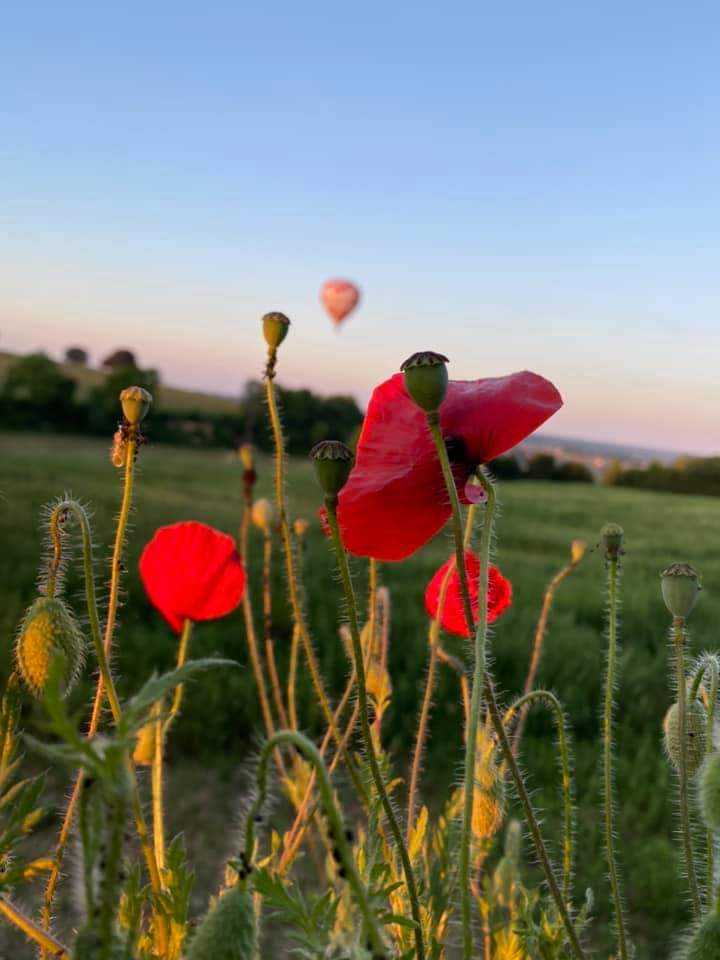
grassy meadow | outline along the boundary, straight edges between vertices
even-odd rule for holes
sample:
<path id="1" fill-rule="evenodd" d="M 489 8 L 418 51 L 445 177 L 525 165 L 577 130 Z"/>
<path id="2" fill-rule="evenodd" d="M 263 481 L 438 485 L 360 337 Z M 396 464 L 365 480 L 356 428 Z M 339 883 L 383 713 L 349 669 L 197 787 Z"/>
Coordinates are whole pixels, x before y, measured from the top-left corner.
<path id="1" fill-rule="evenodd" d="M 701 571 L 707 588 L 691 621 L 693 653 L 716 646 L 720 614 L 720 553 L 720 500 L 589 486 L 524 482 L 502 486 L 496 562 L 513 583 L 515 604 L 494 629 L 493 649 L 498 686 L 509 695 L 521 690 L 545 583 L 568 558 L 571 539 L 582 538 L 594 545 L 603 522 L 614 519 L 625 527 L 627 552 L 623 575 L 622 671 L 617 710 L 618 829 L 633 931 L 642 959 L 669 957 L 671 940 L 686 918 L 673 819 L 673 782 L 662 754 L 661 721 L 669 702 L 666 635 L 669 620 L 660 597 L 658 571 L 673 560 L 689 560 Z M 195 630 L 194 655 L 220 654 L 239 660 L 242 669 L 206 674 L 192 684 L 170 745 L 172 795 L 178 799 L 177 821 L 190 817 L 196 826 L 188 843 L 199 876 L 198 897 L 214 882 L 229 844 L 227 823 L 238 809 L 248 781 L 244 764 L 262 733 L 240 613 Z M 7 673 L 15 627 L 33 597 L 38 560 L 43 549 L 39 518 L 43 504 L 66 491 L 92 505 L 98 564 L 107 561 L 121 486 L 108 457 L 108 444 L 79 438 L 0 433 L 0 629 L 4 638 L 2 670 Z M 240 519 L 241 467 L 232 453 L 156 447 L 150 443 L 142 452 L 116 661 L 121 692 L 130 693 L 150 672 L 171 667 L 177 641 L 145 599 L 137 574 L 138 554 L 157 526 L 191 517 L 235 533 Z M 594 550 L 558 592 L 540 673 L 540 685 L 552 688 L 566 705 L 575 737 L 578 801 L 578 891 L 592 886 L 597 902 L 594 928 L 597 945 L 607 944 L 608 906 L 599 824 L 599 717 L 603 659 L 603 563 Z M 386 743 L 402 765 L 409 758 L 426 665 L 428 623 L 421 603 L 426 582 L 452 548 L 443 533 L 433 543 L 403 565 L 384 565 L 381 576 L 392 592 L 391 670 L 394 696 L 386 724 Z M 345 653 L 336 635 L 341 602 L 330 553 L 315 517 L 320 500 L 308 461 L 291 462 L 289 492 L 292 513 L 313 520 L 305 558 L 309 615 L 328 685 L 337 693 L 346 675 Z M 424 783 L 427 797 L 440 797 L 455 778 L 461 754 L 461 709 L 454 675 L 442 673 L 438 685 Z M 550 836 L 556 836 L 556 777 L 551 726 L 541 714 L 530 721 L 524 747 L 524 761 Z M 276 647 L 282 669 L 286 665 L 291 631 L 279 566 L 274 581 Z M 320 729 L 318 712 L 310 688 L 302 688 L 301 713 L 313 733 Z M 271 494 L 271 462 L 259 462 L 258 496 Z M 81 580 L 74 570 L 69 577 L 69 596 L 79 596 Z M 72 695 L 79 709 L 90 692 L 88 683 Z M 364 591 L 364 564 L 355 562 L 357 589 Z M 260 547 L 259 534 L 251 544 L 257 559 Z M 448 647 L 460 653 L 460 641 L 448 640 Z M 30 711 L 27 726 L 39 721 Z"/>

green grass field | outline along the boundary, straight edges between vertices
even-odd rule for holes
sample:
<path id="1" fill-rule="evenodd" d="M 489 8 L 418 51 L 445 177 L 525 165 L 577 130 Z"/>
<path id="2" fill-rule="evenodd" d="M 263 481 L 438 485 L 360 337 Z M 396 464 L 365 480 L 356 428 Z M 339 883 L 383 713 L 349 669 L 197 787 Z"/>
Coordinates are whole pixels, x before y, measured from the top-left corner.
<path id="1" fill-rule="evenodd" d="M 533 633 L 545 583 L 568 556 L 570 540 L 579 536 L 594 544 L 606 519 L 622 523 L 628 540 L 623 579 L 622 676 L 617 709 L 619 829 L 634 934 L 644 958 L 669 957 L 671 939 L 686 918 L 674 836 L 672 781 L 661 752 L 661 720 L 668 705 L 666 615 L 659 592 L 658 570 L 673 560 L 690 559 L 704 575 L 706 590 L 692 621 L 692 651 L 715 647 L 720 601 L 716 587 L 720 580 L 720 501 L 581 485 L 567 486 L 525 482 L 502 487 L 496 561 L 514 585 L 514 606 L 495 628 L 493 647 L 498 686 L 510 696 L 522 687 Z M 242 669 L 205 675 L 193 684 L 171 745 L 170 758 L 182 813 L 196 819 L 189 845 L 202 881 L 216 877 L 224 839 L 217 820 L 237 810 L 246 781 L 242 766 L 261 732 L 253 683 L 247 661 L 240 615 L 196 630 L 195 655 L 220 654 L 239 660 Z M 103 443 L 77 438 L 0 434 L 0 618 L 7 670 L 15 627 L 32 596 L 43 539 L 38 523 L 42 504 L 67 490 L 93 507 L 98 561 L 107 561 L 120 485 Z M 142 452 L 116 665 L 126 694 L 151 672 L 171 666 L 176 641 L 146 601 L 136 574 L 139 551 L 158 525 L 193 517 L 234 533 L 240 517 L 240 465 L 230 453 L 193 451 L 148 445 Z M 559 591 L 539 679 L 565 701 L 575 734 L 578 781 L 578 892 L 591 885 L 597 898 L 597 943 L 607 943 L 607 897 L 599 829 L 599 716 L 603 658 L 603 564 L 594 551 Z M 426 665 L 426 622 L 421 599 L 427 579 L 451 549 L 445 534 L 403 565 L 385 565 L 381 576 L 392 592 L 391 665 L 394 699 L 387 723 L 387 743 L 403 764 L 408 757 Z M 309 612 L 322 665 L 332 689 L 338 691 L 345 676 L 344 652 L 337 638 L 340 597 L 327 544 L 314 521 L 306 558 Z M 461 746 L 461 713 L 453 676 L 441 676 L 425 778 L 428 797 L 440 798 L 456 775 Z M 551 727 L 540 717 L 530 723 L 524 759 L 551 837 L 556 835 L 555 776 Z M 289 491 L 292 513 L 313 519 L 320 500 L 307 462 L 291 463 Z M 286 663 L 290 627 L 280 571 L 275 577 L 275 622 L 280 663 Z M 319 721 L 311 692 L 303 689 L 302 707 L 309 729 L 317 730 Z M 271 463 L 260 461 L 259 496 L 270 492 Z M 78 595 L 81 580 L 71 573 L 69 595 Z M 355 563 L 358 588 L 363 589 L 364 567 Z M 72 695 L 80 707 L 89 684 Z"/>

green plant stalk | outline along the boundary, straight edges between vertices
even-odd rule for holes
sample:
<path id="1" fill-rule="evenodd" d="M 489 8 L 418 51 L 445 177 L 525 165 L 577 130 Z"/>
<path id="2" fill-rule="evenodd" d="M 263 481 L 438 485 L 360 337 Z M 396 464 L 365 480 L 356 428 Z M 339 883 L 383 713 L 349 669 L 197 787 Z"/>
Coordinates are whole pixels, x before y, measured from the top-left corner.
<path id="1" fill-rule="evenodd" d="M 289 725 L 288 718 L 285 708 L 276 662 L 272 632 L 272 583 L 271 579 L 272 565 L 272 533 L 266 529 L 263 539 L 263 619 L 264 639 L 269 678 L 279 724 L 286 729 Z"/>
<path id="2" fill-rule="evenodd" d="M 563 923 L 573 953 L 578 960 L 586 960 L 567 905 L 563 899 L 522 774 L 516 761 L 502 719 L 489 672 L 484 669 L 485 651 L 483 629 L 483 609 L 487 614 L 487 594 L 484 605 L 482 595 L 478 599 L 479 611 L 478 629 L 475 633 L 476 661 L 474 667 L 474 679 L 482 672 L 486 700 L 491 720 L 504 760 L 507 764 L 531 834 L 536 853 L 550 891 Z M 471 636 L 474 626 L 463 551 L 460 505 L 445 445 L 438 424 L 429 423 L 444 476 L 453 516 L 452 528 L 455 540 L 456 556 L 462 558 L 458 570 L 466 620 Z M 480 469 L 477 475 L 488 497 L 482 538 L 487 538 L 487 550 L 488 556 L 492 535 L 492 518 L 495 502 L 494 486 Z M 481 564 L 480 587 L 487 586 L 487 560 L 483 557 L 485 544 L 481 543 L 479 551 Z M 467 741 L 476 736 L 480 709 L 474 727 L 471 695 L 471 716 Z M 464 949 L 466 949 L 468 934 L 463 916 Z M 472 695 L 482 700 L 474 682 Z M 470 781 L 474 784 L 474 755 Z M 481 656 L 480 664 L 477 658 L 478 648 Z M 472 932 L 470 927 L 469 938 L 471 944 Z M 466 774 L 468 758 L 466 753 Z"/>
<path id="3" fill-rule="evenodd" d="M 701 901 L 694 861 L 694 854 L 690 820 L 689 789 L 687 763 L 687 692 L 685 672 L 685 623 L 684 618 L 673 618 L 672 634 L 675 657 L 679 735 L 681 747 L 679 759 L 679 799 L 680 821 L 683 851 L 693 912 L 697 919 L 701 914 Z"/>
<path id="4" fill-rule="evenodd" d="M 326 503 L 328 519 L 347 606 L 357 684 L 361 731 L 373 779 L 392 833 L 394 842 L 402 863 L 414 925 L 414 932 L 417 960 L 423 960 L 425 952 L 417 887 L 413 869 L 398 820 L 387 792 L 376 754 L 369 722 L 365 667 L 357 611 L 356 601 L 345 550 L 342 541 L 337 516 L 337 497 L 326 496 Z"/>
<path id="5" fill-rule="evenodd" d="M 563 813 L 563 897 L 566 903 L 571 902 L 571 887 L 574 857 L 573 830 L 574 817 L 572 775 L 567 729 L 564 711 L 558 699 L 552 692 L 544 690 L 532 690 L 516 700 L 506 712 L 504 718 L 504 726 L 508 726 L 515 714 L 524 715 L 533 703 L 543 703 L 548 706 L 553 714 L 558 739 L 559 759 L 561 775 L 561 788 Z"/>
<path id="6" fill-rule="evenodd" d="M 253 862 L 255 850 L 255 819 L 266 801 L 269 758 L 273 750 L 284 744 L 292 745 L 312 766 L 316 775 L 322 804 L 326 814 L 329 828 L 354 898 L 362 915 L 374 951 L 384 959 L 387 955 L 386 946 L 381 928 L 372 910 L 368 896 L 359 874 L 351 848 L 346 835 L 341 814 L 338 808 L 325 764 L 319 752 L 313 743 L 297 731 L 279 731 L 264 744 L 260 756 L 257 777 L 257 795 L 248 812 L 245 835 L 245 856 L 249 864 Z"/>
<path id="7" fill-rule="evenodd" d="M 269 349 L 265 381 L 267 401 L 275 449 L 275 498 L 284 553 L 291 608 L 295 625 L 299 632 L 313 685 L 327 725 L 342 756 L 358 795 L 367 800 L 365 787 L 358 775 L 351 758 L 343 744 L 343 739 L 335 720 L 325 688 L 302 606 L 285 496 L 285 449 L 281 423 L 274 386 L 274 374 L 276 362 L 276 350 Z"/>
<path id="8" fill-rule="evenodd" d="M 624 911 L 619 870 L 616 857 L 614 816 L 615 810 L 613 787 L 613 700 L 616 672 L 617 653 L 618 561 L 617 557 L 609 557 L 608 562 L 608 646 L 604 698 L 603 721 L 603 800 L 604 834 L 609 880 L 614 907 L 620 960 L 627 960 L 630 948 Z"/>
<path id="9" fill-rule="evenodd" d="M 706 672 L 710 672 L 710 690 L 708 694 L 706 733 L 706 757 L 713 753 L 713 738 L 714 724 L 720 681 L 720 674 L 717 657 L 711 654 L 705 654 L 699 659 L 695 676 L 692 685 L 690 697 L 692 702 L 697 698 L 700 685 L 704 678 Z M 707 830 L 707 885 L 708 895 L 712 894 L 715 881 L 714 870 L 715 848 L 715 833 L 711 830 Z"/>

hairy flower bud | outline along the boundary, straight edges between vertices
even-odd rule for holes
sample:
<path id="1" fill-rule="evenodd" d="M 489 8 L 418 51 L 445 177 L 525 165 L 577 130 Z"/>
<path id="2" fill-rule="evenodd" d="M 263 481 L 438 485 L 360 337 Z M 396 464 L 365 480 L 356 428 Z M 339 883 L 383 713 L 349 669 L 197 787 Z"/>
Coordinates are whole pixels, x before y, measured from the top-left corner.
<path id="1" fill-rule="evenodd" d="M 704 707 L 697 699 L 687 703 L 685 728 L 686 738 L 686 769 L 688 776 L 693 775 L 701 765 L 706 751 L 706 713 Z M 679 707 L 676 702 L 670 707 L 665 716 L 663 726 L 665 746 L 668 757 L 675 769 L 680 770 L 681 745 Z"/>
<path id="2" fill-rule="evenodd" d="M 667 608 L 673 617 L 685 619 L 690 613 L 696 604 L 701 586 L 697 572 L 689 563 L 673 563 L 661 573 L 661 586 L 663 598 Z"/>
<path id="3" fill-rule="evenodd" d="M 29 690 L 36 696 L 42 696 L 54 668 L 62 671 L 62 682 L 67 691 L 78 675 L 84 660 L 84 641 L 74 617 L 62 600 L 40 596 L 27 611 L 19 630 L 15 647 L 15 658 L 18 671 Z"/>
<path id="4" fill-rule="evenodd" d="M 257 938 L 255 915 L 251 893 L 237 885 L 220 896 L 198 928 L 187 951 L 187 960 L 252 960 L 256 956 Z"/>
<path id="5" fill-rule="evenodd" d="M 244 470 L 249 471 L 254 469 L 254 452 L 252 444 L 248 442 L 243 442 L 238 449 L 238 455 Z"/>
<path id="6" fill-rule="evenodd" d="M 574 539 L 571 544 L 571 559 L 572 563 L 576 564 L 580 562 L 584 556 L 587 550 L 587 542 L 581 539 Z"/>
<path id="7" fill-rule="evenodd" d="M 683 960 L 716 960 L 720 955 L 720 917 L 716 915 L 710 915 L 703 920 L 688 944 L 687 951 L 682 954 Z"/>
<path id="8" fill-rule="evenodd" d="M 410 396 L 417 405 L 427 413 L 437 411 L 445 397 L 448 385 L 448 373 L 447 368 L 448 358 L 441 354 L 430 351 L 414 352 L 401 366 L 407 391 Z"/>
<path id="9" fill-rule="evenodd" d="M 130 386 L 121 391 L 120 398 L 123 414 L 128 423 L 133 426 L 138 425 L 146 416 L 149 410 L 153 400 L 152 395 L 146 390 L 139 386 Z"/>
<path id="10" fill-rule="evenodd" d="M 700 778 L 700 788 L 699 792 L 700 804 L 704 822 L 708 829 L 716 833 L 720 833 L 720 754 L 714 753 L 708 757 L 703 767 Z"/>
<path id="11" fill-rule="evenodd" d="M 271 350 L 276 350 L 286 337 L 290 326 L 290 320 L 286 315 L 280 312 L 269 312 L 262 317 L 263 334 L 267 344 Z"/>
<path id="12" fill-rule="evenodd" d="M 302 541 L 309 529 L 309 522 L 305 519 L 300 517 L 295 519 L 293 526 L 293 530 L 297 538 Z"/>
<path id="13" fill-rule="evenodd" d="M 326 440 L 318 443 L 310 450 L 310 457 L 314 463 L 317 479 L 326 496 L 336 497 L 347 481 L 353 464 L 354 456 L 349 447 L 341 441 Z"/>
<path id="14" fill-rule="evenodd" d="M 275 523 L 275 509 L 271 501 L 266 498 L 261 498 L 254 502 L 251 513 L 252 520 L 256 527 L 266 533 L 271 531 Z"/>
<path id="15" fill-rule="evenodd" d="M 601 529 L 601 543 L 606 560 L 612 560 L 616 559 L 623 553 L 624 530 L 618 523 L 609 522 Z"/>

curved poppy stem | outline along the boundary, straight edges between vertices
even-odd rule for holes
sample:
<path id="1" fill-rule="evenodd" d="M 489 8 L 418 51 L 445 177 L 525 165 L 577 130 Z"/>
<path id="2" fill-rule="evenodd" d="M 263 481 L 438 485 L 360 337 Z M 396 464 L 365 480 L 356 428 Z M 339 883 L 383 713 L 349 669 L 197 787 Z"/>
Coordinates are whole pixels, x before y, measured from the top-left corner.
<path id="1" fill-rule="evenodd" d="M 285 489 L 285 447 L 274 382 L 276 359 L 276 350 L 269 348 L 265 381 L 267 401 L 275 448 L 275 497 L 285 560 L 290 602 L 294 623 L 298 630 L 316 694 L 326 722 L 338 747 L 359 796 L 366 797 L 366 791 L 358 775 L 351 758 L 342 744 L 342 736 L 339 730 L 327 695 L 302 605 L 294 551 L 287 511 Z"/>
<path id="2" fill-rule="evenodd" d="M 505 711 L 504 726 L 508 726 L 516 714 L 523 717 L 534 703 L 545 704 L 553 714 L 558 741 L 562 801 L 563 805 L 563 895 L 566 903 L 570 903 L 574 855 L 573 840 L 573 822 L 574 818 L 572 776 L 569 741 L 565 713 L 559 700 L 552 692 L 544 690 L 532 690 L 519 698 Z"/>
<path id="3" fill-rule="evenodd" d="M 337 515 L 337 497 L 327 496 L 326 501 L 328 519 L 347 606 L 357 684 L 361 729 L 372 776 L 393 836 L 394 841 L 401 860 L 412 913 L 417 960 L 423 960 L 425 952 L 417 887 L 414 873 L 402 832 L 383 779 L 373 741 L 369 722 L 365 667 L 357 611 L 356 601 L 345 550 L 342 542 Z"/>
<path id="4" fill-rule="evenodd" d="M 468 960 L 472 957 L 471 893 L 469 881 L 470 865 L 470 842 L 476 738 L 484 685 L 484 692 L 490 717 L 504 760 L 507 764 L 532 837 L 535 850 L 551 894 L 563 923 L 570 946 L 577 960 L 585 960 L 585 955 L 553 869 L 529 794 L 502 721 L 491 677 L 485 668 L 485 654 L 487 627 L 487 594 L 489 559 L 495 503 L 495 489 L 490 481 L 480 469 L 477 476 L 487 495 L 485 515 L 479 548 L 480 570 L 478 597 L 478 624 L 475 633 L 475 659 L 470 718 L 466 748 L 465 779 L 465 797 L 461 854 L 461 884 L 464 957 Z M 445 444 L 440 430 L 438 414 L 428 415 L 428 424 L 433 437 L 445 480 L 452 512 L 452 522 L 464 609 L 469 632 L 472 637 L 474 624 L 463 551 L 460 504 Z"/>
<path id="5" fill-rule="evenodd" d="M 685 670 L 685 620 L 680 617 L 674 617 L 672 627 L 672 638 L 675 657 L 679 736 L 680 746 L 678 767 L 680 823 L 685 864 L 694 916 L 699 917 L 701 913 L 701 901 L 694 861 L 694 855 L 690 816 L 689 791 L 689 779 L 687 765 L 687 692 Z"/>
<path id="6" fill-rule="evenodd" d="M 245 844 L 245 857 L 248 863 L 252 863 L 255 851 L 255 819 L 265 803 L 267 792 L 269 758 L 272 751 L 285 744 L 291 745 L 311 764 L 317 779 L 321 799 L 336 852 L 341 863 L 353 895 L 364 921 L 373 950 L 380 960 L 387 958 L 387 950 L 381 927 L 373 911 L 368 894 L 362 882 L 346 832 L 341 812 L 337 804 L 326 766 L 320 753 L 311 741 L 296 731 L 279 731 L 262 747 L 257 774 L 257 795 L 248 812 L 246 821 Z"/>

